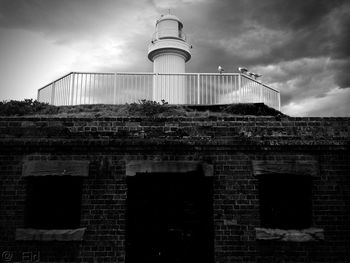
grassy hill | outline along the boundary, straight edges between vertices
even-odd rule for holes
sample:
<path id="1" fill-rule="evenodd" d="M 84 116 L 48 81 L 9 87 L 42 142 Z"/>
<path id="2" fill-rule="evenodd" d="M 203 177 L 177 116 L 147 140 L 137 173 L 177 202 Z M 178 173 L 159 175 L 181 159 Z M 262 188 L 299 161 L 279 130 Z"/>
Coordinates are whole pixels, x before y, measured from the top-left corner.
<path id="1" fill-rule="evenodd" d="M 55 106 L 29 99 L 18 101 L 13 100 L 0 102 L 0 116 L 42 116 L 48 115 L 60 117 L 68 116 L 71 117 L 77 116 L 78 117 L 101 117 L 124 116 L 152 116 L 156 117 L 179 116 L 199 117 L 212 116 L 230 116 L 234 115 L 243 116 L 286 116 L 280 112 L 261 103 L 256 103 L 217 105 L 171 105 L 165 102 L 159 102 L 143 100 L 136 103 L 117 105 L 100 104 L 69 106 Z"/>

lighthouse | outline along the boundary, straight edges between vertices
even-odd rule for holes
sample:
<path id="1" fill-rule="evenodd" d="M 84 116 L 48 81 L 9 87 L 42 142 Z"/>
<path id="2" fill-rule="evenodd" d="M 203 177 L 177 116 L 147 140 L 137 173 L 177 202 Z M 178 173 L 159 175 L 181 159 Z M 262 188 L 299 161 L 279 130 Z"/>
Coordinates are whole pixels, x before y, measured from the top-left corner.
<path id="1" fill-rule="evenodd" d="M 186 104 L 187 95 L 185 74 L 185 63 L 190 60 L 191 56 L 190 50 L 191 46 L 187 41 L 183 29 L 183 24 L 175 15 L 169 14 L 161 16 L 156 22 L 156 27 L 148 51 L 148 59 L 153 62 L 153 72 L 156 73 L 153 86 L 153 99 L 156 101 L 164 100 L 172 104 Z"/>

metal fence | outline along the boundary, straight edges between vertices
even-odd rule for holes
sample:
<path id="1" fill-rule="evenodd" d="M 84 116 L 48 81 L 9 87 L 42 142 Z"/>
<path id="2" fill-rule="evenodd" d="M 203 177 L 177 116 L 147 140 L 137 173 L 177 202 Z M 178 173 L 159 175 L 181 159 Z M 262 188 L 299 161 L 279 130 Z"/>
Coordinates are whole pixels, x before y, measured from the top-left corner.
<path id="1" fill-rule="evenodd" d="M 154 73 L 93 73 L 71 72 L 38 90 L 38 101 L 49 103 L 53 105 L 105 104 L 120 104 L 136 102 L 143 99 L 159 101 L 163 99 L 171 104 L 209 105 L 220 104 L 243 103 L 263 103 L 280 111 L 280 92 L 244 74 L 238 73 L 227 74 L 207 73 L 160 74 Z"/>

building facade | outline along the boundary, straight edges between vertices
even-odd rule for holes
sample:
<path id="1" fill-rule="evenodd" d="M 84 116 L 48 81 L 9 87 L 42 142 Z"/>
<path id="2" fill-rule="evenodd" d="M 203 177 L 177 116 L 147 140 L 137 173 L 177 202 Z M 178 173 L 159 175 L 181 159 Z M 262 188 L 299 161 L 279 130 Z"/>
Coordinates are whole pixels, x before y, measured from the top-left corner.
<path id="1" fill-rule="evenodd" d="M 214 262 L 350 262 L 350 191 L 349 118 L 243 117 L 175 117 L 160 118 L 150 117 L 100 118 L 39 117 L 1 117 L 0 122 L 0 250 L 3 262 Z"/>

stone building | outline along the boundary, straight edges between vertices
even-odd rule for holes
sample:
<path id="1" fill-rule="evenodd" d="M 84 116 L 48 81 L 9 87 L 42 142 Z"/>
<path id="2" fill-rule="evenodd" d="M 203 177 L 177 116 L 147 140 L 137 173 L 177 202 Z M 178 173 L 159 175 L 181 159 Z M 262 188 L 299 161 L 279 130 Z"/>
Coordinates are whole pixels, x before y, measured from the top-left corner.
<path id="1" fill-rule="evenodd" d="M 349 118 L 295 118 L 283 116 L 238 116 L 217 114 L 208 116 L 132 117 L 0 117 L 0 250 L 3 262 L 216 262 L 350 262 L 350 191 Z"/>

